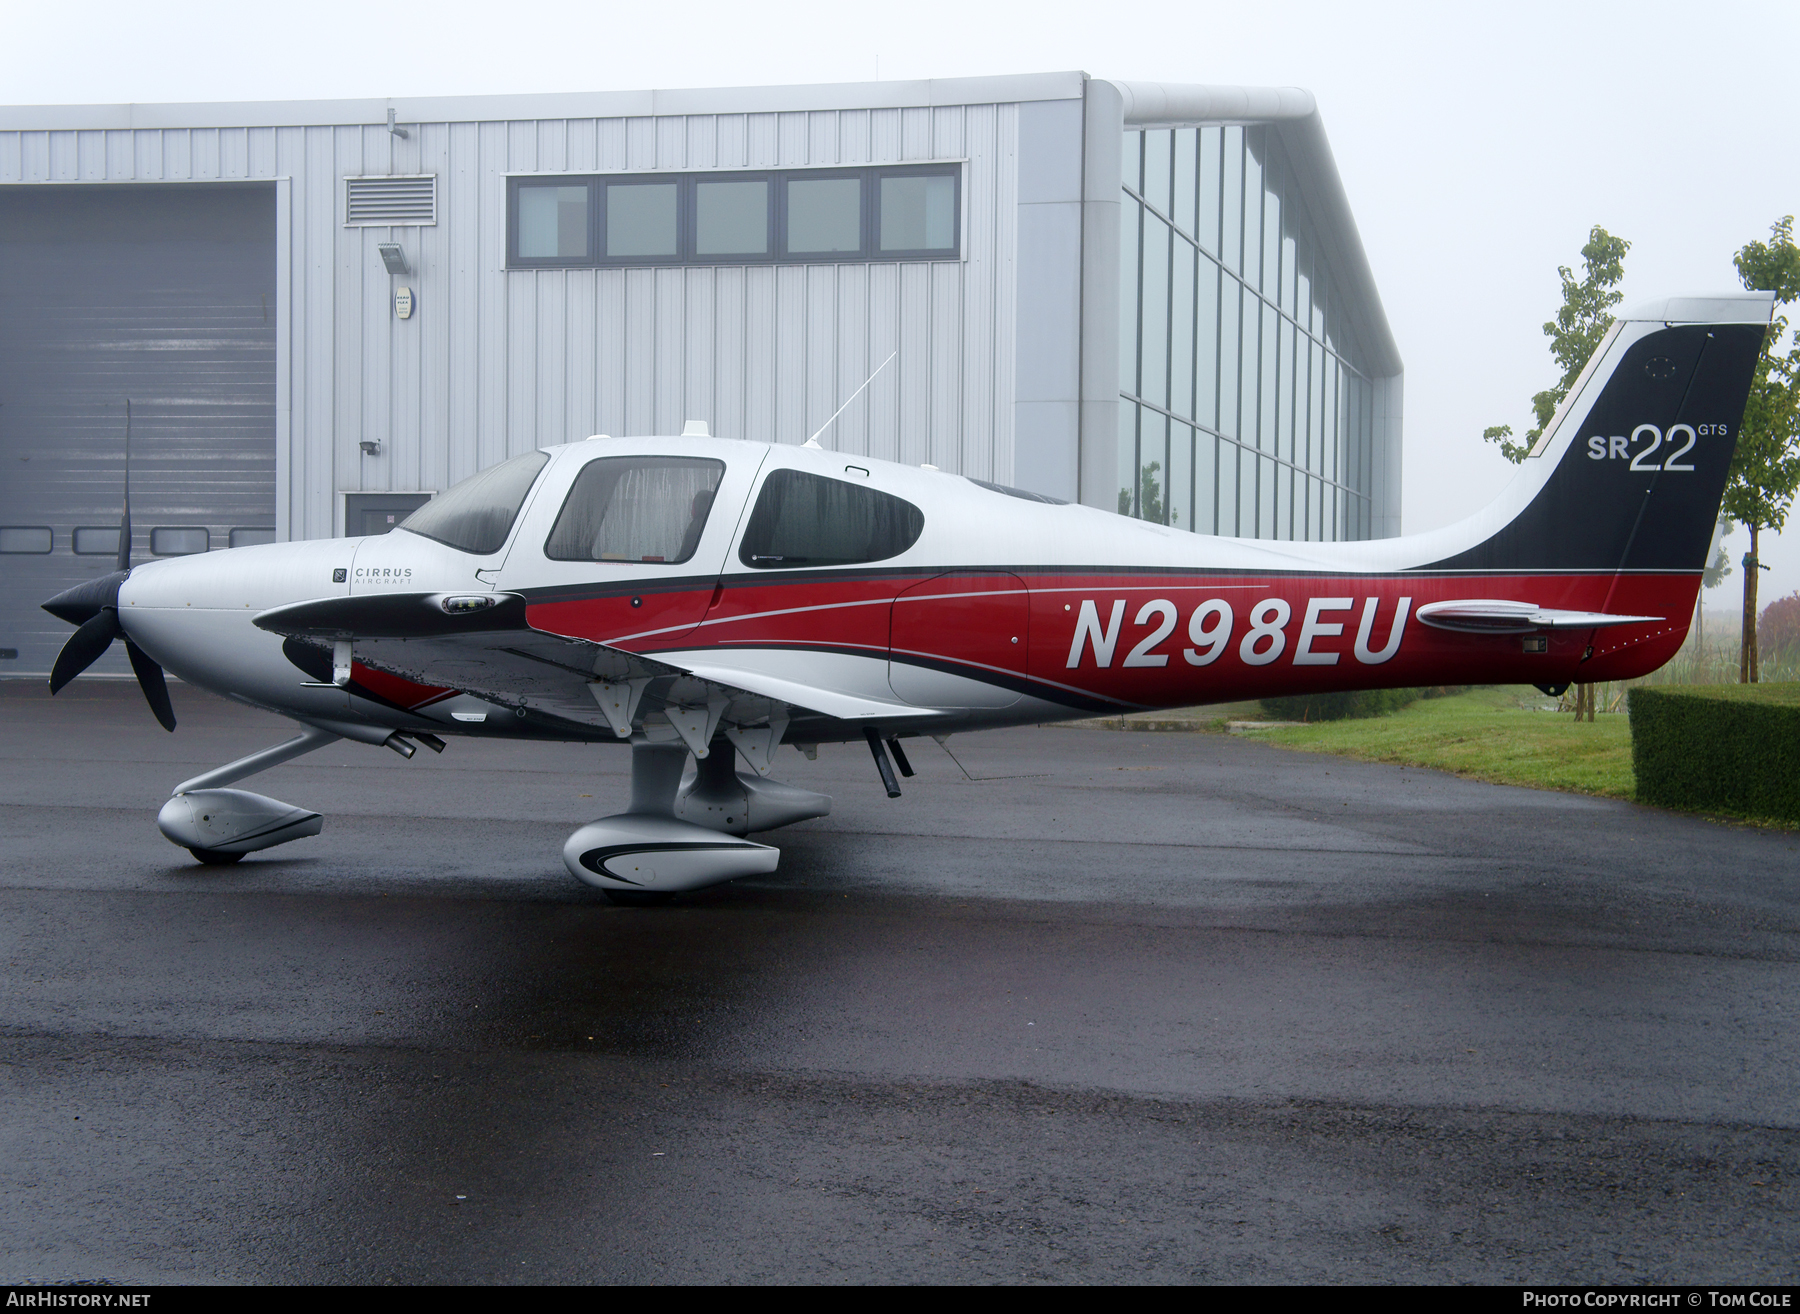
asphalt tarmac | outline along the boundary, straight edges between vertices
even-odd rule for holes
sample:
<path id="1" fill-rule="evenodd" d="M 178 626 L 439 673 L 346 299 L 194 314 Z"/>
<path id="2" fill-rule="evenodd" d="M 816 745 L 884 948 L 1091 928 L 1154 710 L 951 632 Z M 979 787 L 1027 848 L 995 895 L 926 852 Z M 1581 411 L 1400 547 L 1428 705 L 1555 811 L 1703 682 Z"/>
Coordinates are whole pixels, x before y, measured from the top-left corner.
<path id="1" fill-rule="evenodd" d="M 179 686 L 179 731 L 165 736 L 127 685 L 82 682 L 52 702 L 37 687 L 0 686 L 0 1279 L 178 1282 L 1796 1282 L 1800 1266 L 1800 838 L 1576 796 L 1503 788 L 1202 735 L 1026 728 L 915 746 L 904 799 L 888 801 L 860 744 L 780 756 L 775 776 L 834 794 L 834 814 L 769 836 L 785 850 L 779 872 L 648 909 L 616 909 L 564 873 L 558 851 L 569 829 L 624 805 L 627 755 L 615 748 L 453 743 L 441 758 L 340 743 L 245 784 L 326 813 L 325 833 L 220 869 L 198 867 L 154 831 L 154 812 L 177 780 L 288 735 L 286 723 Z"/>

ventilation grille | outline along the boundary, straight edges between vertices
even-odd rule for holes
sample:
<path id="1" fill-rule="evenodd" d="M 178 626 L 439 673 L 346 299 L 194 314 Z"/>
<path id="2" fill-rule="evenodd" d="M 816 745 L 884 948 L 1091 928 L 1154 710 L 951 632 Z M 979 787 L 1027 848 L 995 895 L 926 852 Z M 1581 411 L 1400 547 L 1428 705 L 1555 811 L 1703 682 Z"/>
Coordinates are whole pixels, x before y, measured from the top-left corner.
<path id="1" fill-rule="evenodd" d="M 435 225 L 435 175 L 421 176 L 352 177 L 346 179 L 346 226 Z"/>

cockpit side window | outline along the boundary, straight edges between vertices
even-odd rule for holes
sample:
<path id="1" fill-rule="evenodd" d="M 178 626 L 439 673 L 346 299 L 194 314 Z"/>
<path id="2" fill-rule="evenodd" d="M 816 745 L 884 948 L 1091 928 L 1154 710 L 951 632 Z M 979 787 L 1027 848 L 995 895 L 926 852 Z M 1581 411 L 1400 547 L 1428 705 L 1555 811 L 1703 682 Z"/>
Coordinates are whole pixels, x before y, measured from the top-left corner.
<path id="1" fill-rule="evenodd" d="M 897 497 L 859 485 L 789 469 L 779 469 L 768 475 L 751 515 L 739 553 L 743 564 L 757 569 L 833 566 L 871 562 L 899 555 L 911 547 L 922 533 L 924 518 L 919 508 Z"/>
<path id="2" fill-rule="evenodd" d="M 399 527 L 476 555 L 491 555 L 503 546 L 526 497 L 549 458 L 543 451 L 533 451 L 501 463 L 461 481 L 411 514 Z"/>
<path id="3" fill-rule="evenodd" d="M 724 471 L 724 462 L 712 459 L 644 456 L 599 458 L 586 464 L 576 477 L 545 545 L 545 555 L 552 560 L 676 564 L 688 561 L 696 551 Z"/>

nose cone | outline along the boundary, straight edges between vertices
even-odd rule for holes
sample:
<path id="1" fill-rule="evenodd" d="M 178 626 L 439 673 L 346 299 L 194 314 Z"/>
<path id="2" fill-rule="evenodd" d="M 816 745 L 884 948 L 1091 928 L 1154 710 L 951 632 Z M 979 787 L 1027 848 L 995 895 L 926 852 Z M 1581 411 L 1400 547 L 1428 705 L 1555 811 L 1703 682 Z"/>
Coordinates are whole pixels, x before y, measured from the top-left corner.
<path id="1" fill-rule="evenodd" d="M 43 609 L 68 623 L 79 626 L 91 619 L 104 609 L 117 607 L 119 590 L 128 575 L 129 571 L 116 571 L 65 590 L 42 604 Z"/>

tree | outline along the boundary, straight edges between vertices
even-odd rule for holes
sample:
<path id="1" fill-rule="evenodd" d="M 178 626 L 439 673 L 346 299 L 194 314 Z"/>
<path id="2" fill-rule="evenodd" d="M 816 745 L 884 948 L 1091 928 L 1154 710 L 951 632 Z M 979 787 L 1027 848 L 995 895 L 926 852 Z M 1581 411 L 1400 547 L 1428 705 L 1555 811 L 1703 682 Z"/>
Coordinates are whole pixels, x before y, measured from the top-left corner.
<path id="1" fill-rule="evenodd" d="M 1704 658 L 1705 648 L 1705 592 L 1720 585 L 1733 572 L 1729 558 L 1722 545 L 1715 547 L 1712 561 L 1703 571 L 1702 586 L 1697 595 L 1694 634 L 1696 651 Z M 1716 530 L 1715 543 L 1735 532 L 1736 526 L 1729 518 L 1721 518 Z"/>
<path id="2" fill-rule="evenodd" d="M 1484 430 L 1483 439 L 1500 445 L 1502 454 L 1515 465 L 1524 461 L 1613 322 L 1609 312 L 1623 297 L 1617 286 L 1623 276 L 1623 260 L 1632 243 L 1594 225 L 1581 252 L 1585 277 L 1577 283 L 1569 266 L 1558 267 L 1564 301 L 1554 320 L 1543 324 L 1543 331 L 1551 340 L 1551 352 L 1562 373 L 1557 384 L 1532 396 L 1531 402 L 1537 426 L 1527 432 L 1523 441 L 1515 442 L 1511 425 L 1494 426 Z"/>
<path id="3" fill-rule="evenodd" d="M 1758 683 L 1757 587 L 1761 564 L 1758 558 L 1759 532 L 1765 528 L 1781 531 L 1800 483 L 1800 332 L 1783 347 L 1788 321 L 1777 313 L 1767 333 L 1737 441 L 1724 500 L 1724 513 L 1746 525 L 1750 534 L 1750 549 L 1742 561 L 1745 568 L 1740 683 Z M 1734 263 L 1746 289 L 1773 291 L 1778 309 L 1800 299 L 1800 251 L 1793 239 L 1793 215 L 1772 224 L 1770 242 L 1751 241 L 1734 256 Z"/>
<path id="4" fill-rule="evenodd" d="M 1771 648 L 1791 652 L 1800 647 L 1800 592 L 1794 592 L 1772 603 L 1762 611 L 1758 626 L 1759 642 L 1766 640 Z"/>
<path id="5" fill-rule="evenodd" d="M 1160 479 L 1161 463 L 1153 460 L 1140 471 L 1140 483 L 1137 514 L 1139 518 L 1158 523 L 1163 521 L 1163 493 Z M 1119 515 L 1133 515 L 1132 493 L 1129 488 L 1121 488 L 1119 496 Z M 1179 512 L 1172 517 L 1174 523 L 1179 523 Z"/>

